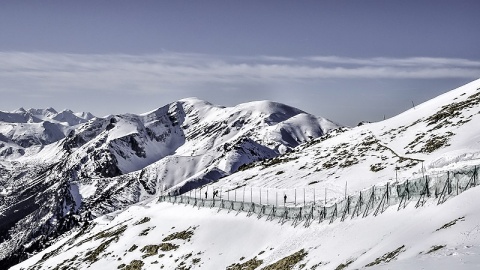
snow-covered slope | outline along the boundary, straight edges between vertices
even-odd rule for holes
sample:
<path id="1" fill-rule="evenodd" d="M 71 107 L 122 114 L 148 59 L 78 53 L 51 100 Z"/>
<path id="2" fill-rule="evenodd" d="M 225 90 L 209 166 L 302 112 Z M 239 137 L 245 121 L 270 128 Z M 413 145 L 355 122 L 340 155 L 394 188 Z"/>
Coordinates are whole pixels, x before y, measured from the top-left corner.
<path id="1" fill-rule="evenodd" d="M 47 141 L 41 139 L 34 151 L 29 151 L 0 162 L 4 176 L 0 181 L 3 188 L 10 191 L 0 212 L 9 217 L 0 223 L 0 235 L 4 243 L 0 242 L 0 260 L 7 257 L 9 262 L 21 259 L 22 255 L 47 243 L 55 235 L 76 225 L 79 220 L 107 213 L 153 196 L 169 188 L 185 191 L 216 180 L 235 171 L 241 166 L 255 161 L 274 157 L 289 151 L 301 144 L 323 135 L 339 125 L 288 106 L 270 101 L 252 102 L 229 108 L 217 106 L 195 98 L 190 98 L 178 101 L 141 115 L 125 114 L 91 119 L 85 123 L 61 130 L 57 135 L 63 139 Z M 27 112 L 35 117 L 23 137 L 33 133 L 36 137 L 47 136 L 44 130 L 31 130 L 33 124 L 44 125 L 48 123 L 69 127 L 77 121 L 65 115 L 76 115 L 69 111 L 60 112 L 32 111 Z M 25 242 L 34 242 L 26 250 L 22 247 Z M 31 205 L 25 208 L 25 200 Z"/>
<path id="2" fill-rule="evenodd" d="M 413 202 L 399 212 L 393 206 L 377 217 L 357 218 L 343 222 L 312 224 L 308 227 L 301 226 L 293 227 L 290 222 L 282 223 L 277 220 L 266 220 L 266 216 L 259 219 L 242 213 L 231 212 L 166 203 L 146 202 L 132 206 L 125 210 L 100 217 L 88 225 L 71 232 L 55 244 L 12 269 L 50 269 L 68 267 L 79 269 L 292 269 L 458 269 L 477 269 L 480 265 L 480 211 L 476 208 L 480 201 L 480 187 L 475 187 L 439 206 L 432 199 L 420 208 L 415 208 Z"/>
<path id="3" fill-rule="evenodd" d="M 480 96 L 480 79 L 466 85 L 435 98 L 390 119 L 375 123 L 366 124 L 350 129 L 342 128 L 300 146 L 290 153 L 267 161 L 257 162 L 248 169 L 221 179 L 215 186 L 231 187 L 244 186 L 284 189 L 303 188 L 323 190 L 327 189 L 329 193 L 343 194 L 347 182 L 349 194 L 389 180 L 415 178 L 427 174 L 434 174 L 439 171 L 449 169 L 466 164 L 480 164 Z"/>

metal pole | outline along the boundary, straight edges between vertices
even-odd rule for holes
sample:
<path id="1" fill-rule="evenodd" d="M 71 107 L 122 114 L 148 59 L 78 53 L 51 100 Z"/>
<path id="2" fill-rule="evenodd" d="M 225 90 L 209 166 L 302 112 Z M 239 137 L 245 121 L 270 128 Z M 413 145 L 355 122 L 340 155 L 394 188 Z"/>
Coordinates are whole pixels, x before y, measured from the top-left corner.
<path id="1" fill-rule="evenodd" d="M 313 189 L 313 205 L 315 205 L 315 189 Z"/>
<path id="2" fill-rule="evenodd" d="M 327 190 L 325 187 L 325 194 L 324 201 L 324 205 L 326 205 L 327 199 Z"/>
<path id="3" fill-rule="evenodd" d="M 348 183 L 346 180 L 345 187 L 345 200 L 347 197 L 347 183 Z"/>
<path id="4" fill-rule="evenodd" d="M 424 163 L 422 160 L 422 173 L 424 180 L 425 178 L 425 172 Z"/>
<path id="5" fill-rule="evenodd" d="M 244 204 L 245 200 L 245 188 L 246 188 L 244 185 L 243 194 L 243 201 L 242 201 Z"/>

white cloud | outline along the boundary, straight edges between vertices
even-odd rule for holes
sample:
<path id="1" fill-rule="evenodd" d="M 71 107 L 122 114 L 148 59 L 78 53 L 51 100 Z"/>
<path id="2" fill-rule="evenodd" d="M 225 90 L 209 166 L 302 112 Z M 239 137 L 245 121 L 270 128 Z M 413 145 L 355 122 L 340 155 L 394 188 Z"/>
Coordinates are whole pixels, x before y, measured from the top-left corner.
<path id="1" fill-rule="evenodd" d="M 417 57 L 413 58 L 350 58 L 334 56 L 317 56 L 296 58 L 276 56 L 242 57 L 226 57 L 197 54 L 165 53 L 154 55 L 94 55 L 4 52 L 0 56 L 0 91 L 38 91 L 42 92 L 69 91 L 155 91 L 183 89 L 204 84 L 223 84 L 227 87 L 233 87 L 238 84 L 274 84 L 289 83 L 302 80 L 343 79 L 424 79 L 447 78 L 478 78 L 480 74 L 480 61 L 466 59 Z"/>

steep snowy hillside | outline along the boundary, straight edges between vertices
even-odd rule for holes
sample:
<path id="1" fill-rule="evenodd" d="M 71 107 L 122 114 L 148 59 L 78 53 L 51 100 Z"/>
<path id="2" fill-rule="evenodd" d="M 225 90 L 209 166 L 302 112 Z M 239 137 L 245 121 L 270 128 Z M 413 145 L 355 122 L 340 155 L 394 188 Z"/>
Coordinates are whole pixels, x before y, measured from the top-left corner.
<path id="1" fill-rule="evenodd" d="M 480 79 L 433 99 L 390 119 L 376 123 L 365 124 L 351 129 L 340 129 L 298 147 L 292 152 L 270 160 L 258 162 L 249 166 L 244 170 L 222 179 L 213 186 L 231 188 L 240 186 L 282 189 L 291 194 L 293 188 L 310 190 L 317 189 L 323 193 L 326 188 L 329 196 L 342 196 L 347 183 L 348 193 L 352 193 L 389 180 L 403 180 L 431 174 L 465 164 L 480 164 L 480 134 L 477 129 L 480 125 Z M 307 193 L 311 201 L 313 192 Z"/>
<path id="2" fill-rule="evenodd" d="M 13 268 L 17 270 L 50 269 L 61 269 L 65 267 L 73 269 L 295 269 L 398 269 L 429 269 L 434 270 L 453 269 L 466 270 L 477 269 L 480 265 L 480 213 L 477 206 L 480 202 L 480 187 L 475 187 L 437 207 L 436 200 L 429 200 L 422 208 L 415 208 L 413 203 L 399 212 L 393 207 L 387 209 L 381 216 L 349 219 L 345 222 L 321 223 L 314 222 L 308 227 L 291 225 L 291 221 L 285 223 L 240 213 L 166 203 L 146 202 L 132 206 L 126 210 L 103 216 L 82 227 L 73 231 L 52 246 Z"/>
<path id="3" fill-rule="evenodd" d="M 218 106 L 193 98 L 178 101 L 142 115 L 126 114 L 92 119 L 65 132 L 65 138 L 49 144 L 41 140 L 37 151 L 32 151 L 17 158 L 1 161 L 3 176 L 0 185 L 10 193 L 2 198 L 3 202 L 0 213 L 6 216 L 0 224 L 0 262 L 11 263 L 22 259 L 25 254 L 46 245 L 60 233 L 73 227 L 82 220 L 113 211 L 156 195 L 169 188 L 185 191 L 216 180 L 235 171 L 241 166 L 256 161 L 274 157 L 292 150 L 297 146 L 325 134 L 337 125 L 327 120 L 310 115 L 300 110 L 278 103 L 266 101 L 248 103 L 229 108 Z M 73 119 L 63 117 L 68 111 L 53 116 L 63 123 L 76 123 Z M 31 113 L 44 122 L 52 114 Z"/>

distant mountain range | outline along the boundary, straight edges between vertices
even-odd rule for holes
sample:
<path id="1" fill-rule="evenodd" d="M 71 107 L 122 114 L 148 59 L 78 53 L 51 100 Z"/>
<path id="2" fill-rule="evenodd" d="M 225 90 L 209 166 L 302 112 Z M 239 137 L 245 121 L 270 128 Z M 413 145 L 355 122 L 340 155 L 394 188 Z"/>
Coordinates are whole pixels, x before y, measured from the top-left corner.
<path id="1" fill-rule="evenodd" d="M 283 104 L 267 101 L 252 102 L 229 108 L 214 105 L 195 98 L 189 98 L 178 101 L 144 114 L 111 115 L 104 118 L 95 117 L 89 113 L 76 113 L 66 110 L 59 113 L 53 109 L 22 109 L 12 112 L 0 112 L 0 187 L 4 195 L 0 197 L 0 263 L 13 264 L 25 258 L 29 252 L 41 249 L 63 232 L 68 230 L 82 221 L 129 205 L 154 196 L 165 190 L 183 192 L 217 180 L 237 171 L 239 167 L 253 162 L 272 158 L 291 151 L 299 145 L 324 135 L 339 125 L 323 118 L 314 116 Z"/>

